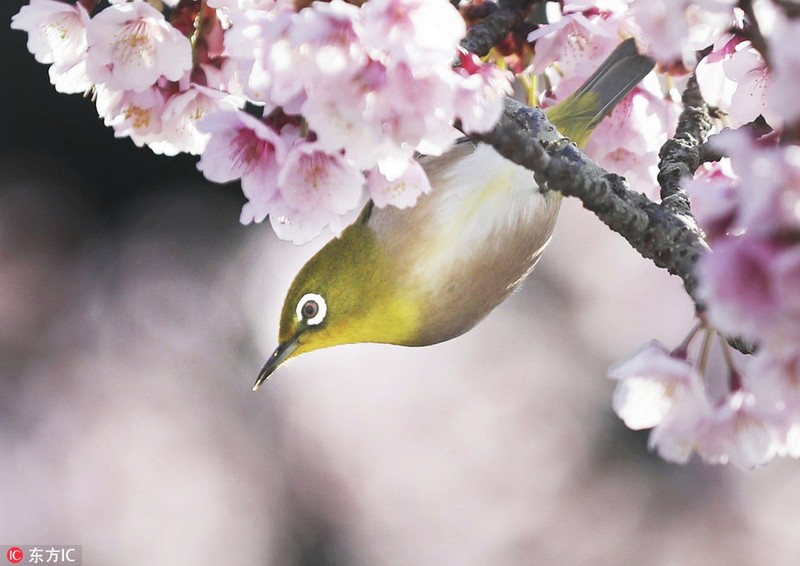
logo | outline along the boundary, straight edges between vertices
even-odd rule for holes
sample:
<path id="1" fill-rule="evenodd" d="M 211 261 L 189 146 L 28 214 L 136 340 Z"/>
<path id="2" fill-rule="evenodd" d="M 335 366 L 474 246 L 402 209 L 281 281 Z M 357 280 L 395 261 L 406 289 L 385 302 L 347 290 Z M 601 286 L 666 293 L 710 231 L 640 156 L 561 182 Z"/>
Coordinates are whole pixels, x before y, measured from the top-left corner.
<path id="1" fill-rule="evenodd" d="M 20 563 L 24 557 L 24 552 L 18 547 L 10 547 L 6 553 L 6 557 L 8 561 L 13 564 Z"/>
<path id="2" fill-rule="evenodd" d="M 48 545 L 44 546 L 32 545 L 22 545 L 14 546 L 0 545 L 0 557 L 5 551 L 6 563 L 0 558 L 0 565 L 5 564 L 17 565 L 21 563 L 25 565 L 32 564 L 43 566 L 82 566 L 82 547 L 78 545 Z"/>

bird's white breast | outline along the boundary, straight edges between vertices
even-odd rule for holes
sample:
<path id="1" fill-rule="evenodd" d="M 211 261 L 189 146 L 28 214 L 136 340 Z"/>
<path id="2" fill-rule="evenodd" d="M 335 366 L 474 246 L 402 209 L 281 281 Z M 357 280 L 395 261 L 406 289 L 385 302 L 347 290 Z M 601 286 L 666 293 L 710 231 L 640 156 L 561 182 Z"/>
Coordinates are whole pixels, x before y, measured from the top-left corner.
<path id="1" fill-rule="evenodd" d="M 525 243 L 515 241 L 521 234 L 526 234 L 533 252 L 543 247 L 550 238 L 550 229 L 542 239 L 536 235 L 538 227 L 545 228 L 545 219 L 553 214 L 553 207 L 548 205 L 548 198 L 538 190 L 531 171 L 502 157 L 490 145 L 480 144 L 470 153 L 440 172 L 432 171 L 433 190 L 418 206 L 426 221 L 421 227 L 425 232 L 426 251 L 421 249 L 413 270 L 413 277 L 427 286 L 437 287 L 440 278 L 451 276 L 458 265 L 469 264 L 476 255 L 503 254 L 505 250 Z"/>

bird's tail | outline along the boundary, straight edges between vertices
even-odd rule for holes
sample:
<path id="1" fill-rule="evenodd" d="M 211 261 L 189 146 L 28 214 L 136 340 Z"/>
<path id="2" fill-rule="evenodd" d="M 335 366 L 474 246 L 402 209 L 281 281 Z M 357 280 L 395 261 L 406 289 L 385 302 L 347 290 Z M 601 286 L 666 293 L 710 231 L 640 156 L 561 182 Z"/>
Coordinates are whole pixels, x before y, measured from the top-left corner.
<path id="1" fill-rule="evenodd" d="M 613 110 L 614 106 L 648 74 L 655 64 L 653 59 L 638 52 L 634 39 L 630 38 L 622 42 L 578 90 L 562 102 L 547 110 L 548 119 L 556 126 L 561 133 L 580 146 L 584 145 L 589 135 L 601 120 Z"/>

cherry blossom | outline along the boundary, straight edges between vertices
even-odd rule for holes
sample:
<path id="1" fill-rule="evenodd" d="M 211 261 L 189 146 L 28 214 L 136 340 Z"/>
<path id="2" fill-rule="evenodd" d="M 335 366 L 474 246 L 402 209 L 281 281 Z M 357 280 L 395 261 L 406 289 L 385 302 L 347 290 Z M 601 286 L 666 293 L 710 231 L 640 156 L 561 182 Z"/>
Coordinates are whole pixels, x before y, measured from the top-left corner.
<path id="1" fill-rule="evenodd" d="M 11 28 L 28 32 L 27 48 L 39 63 L 51 64 L 49 71 L 51 82 L 60 93 L 81 93 L 87 91 L 91 86 L 86 70 L 86 54 L 88 49 L 87 30 L 89 15 L 80 3 L 72 5 L 52 0 L 32 0 L 30 4 L 22 7 L 18 14 L 12 17 Z"/>
<path id="2" fill-rule="evenodd" d="M 781 370 L 787 366 L 771 363 L 779 368 L 771 384 L 741 374 L 729 366 L 729 382 L 726 393 L 712 395 L 708 375 L 701 375 L 706 362 L 693 362 L 687 359 L 687 347 L 695 334 L 671 354 L 660 344 L 654 342 L 646 345 L 630 358 L 611 368 L 608 375 L 619 382 L 614 395 L 614 409 L 629 427 L 636 429 L 652 428 L 648 445 L 666 460 L 678 463 L 687 463 L 695 453 L 708 463 L 723 464 L 730 462 L 744 468 L 751 468 L 765 464 L 776 455 L 797 453 L 797 404 L 787 405 L 785 399 L 798 399 L 797 391 L 786 397 L 787 388 L 796 388 Z M 707 330 L 704 334 L 706 343 L 713 333 Z M 700 357 L 708 355 L 705 344 Z M 749 365 L 749 371 L 755 368 L 757 362 Z M 757 356 L 761 360 L 773 358 Z"/>
<path id="3" fill-rule="evenodd" d="M 234 12 L 241 12 L 249 10 L 258 10 L 267 11 L 283 3 L 287 2 L 280 0 L 205 0 L 208 6 L 216 9 Z"/>
<path id="4" fill-rule="evenodd" d="M 771 80 L 771 71 L 766 65 L 761 54 L 749 42 L 738 37 L 729 35 L 722 38 L 715 46 L 713 51 L 700 61 L 697 67 L 697 79 L 704 97 L 711 104 L 718 107 L 727 114 L 729 123 L 733 126 L 739 126 L 751 122 L 761 114 L 769 124 L 776 127 L 781 125 L 783 118 L 770 104 Z"/>
<path id="5" fill-rule="evenodd" d="M 499 70 L 496 66 L 481 64 L 480 60 L 472 54 L 460 49 L 459 54 L 461 65 L 459 69 L 460 80 L 458 81 L 455 102 L 456 112 L 460 118 L 462 128 L 468 132 L 482 132 L 487 131 L 497 123 L 503 110 L 502 97 L 512 93 L 508 74 Z M 475 104 L 475 100 L 480 100 L 480 104 Z"/>
<path id="6" fill-rule="evenodd" d="M 152 87 L 161 76 L 173 81 L 179 80 L 192 66 L 191 46 L 188 39 L 169 24 L 161 13 L 146 2 L 140 0 L 123 4 L 113 4 L 93 17 L 88 26 L 89 53 L 88 58 L 88 70 L 90 78 L 96 83 L 101 83 L 114 90 L 131 90 L 140 92 Z"/>
<path id="7" fill-rule="evenodd" d="M 766 417 L 757 411 L 755 397 L 751 394 L 741 391 L 737 391 L 715 407 L 707 416 L 703 424 L 702 432 L 698 440 L 698 450 L 705 460 L 711 463 L 725 463 L 729 461 L 744 468 L 752 468 L 763 465 L 773 458 L 779 450 L 779 440 L 777 432 Z"/>
<path id="8" fill-rule="evenodd" d="M 764 336 L 768 328 L 776 327 L 775 323 L 785 316 L 782 298 L 778 288 L 779 274 L 776 270 L 777 261 L 787 251 L 774 243 L 760 238 L 740 237 L 718 241 L 713 253 L 704 259 L 700 267 L 700 275 L 702 283 L 701 294 L 709 304 L 708 319 L 718 328 L 733 335 L 741 334 L 751 339 Z M 793 336 L 800 335 L 794 331 Z"/>
<path id="9" fill-rule="evenodd" d="M 686 0 L 635 0 L 631 3 L 629 25 L 644 42 L 647 46 L 649 54 L 664 64 L 679 62 L 690 68 L 694 66 L 696 59 L 695 53 L 714 43 L 737 22 L 733 9 L 737 3 L 732 0 L 707 0 L 690 2 Z"/>
<path id="10" fill-rule="evenodd" d="M 278 183 L 283 200 L 287 205 L 301 214 L 309 210 L 318 210 L 329 211 L 336 215 L 341 215 L 355 208 L 360 202 L 364 180 L 360 171 L 341 155 L 331 154 L 322 150 L 316 142 L 306 142 L 302 141 L 295 144 L 289 151 L 278 178 Z"/>
<path id="11" fill-rule="evenodd" d="M 597 15 L 586 16 L 581 12 L 556 14 L 558 19 L 530 33 L 528 37 L 528 41 L 536 41 L 536 49 L 532 64 L 537 73 L 543 72 L 546 67 L 556 62 L 559 64 L 559 73 L 563 78 L 552 76 L 559 83 L 553 87 L 557 94 L 562 88 L 563 79 L 563 98 L 570 94 L 591 75 L 606 56 L 610 54 L 619 42 L 621 21 L 614 17 L 601 17 Z"/>
<path id="12" fill-rule="evenodd" d="M 719 135 L 713 145 L 730 155 L 732 171 L 741 179 L 739 183 L 740 203 L 735 222 L 735 229 L 741 232 L 746 230 L 750 233 L 773 234 L 780 232 L 800 230 L 800 147 L 794 145 L 776 146 L 770 143 L 755 141 L 744 131 L 733 132 L 727 131 Z"/>
<path id="13" fill-rule="evenodd" d="M 193 84 L 189 89 L 173 96 L 164 105 L 161 116 L 162 125 L 160 139 L 149 144 L 153 151 L 169 155 L 185 152 L 198 155 L 204 151 L 210 135 L 199 131 L 196 124 L 207 115 L 220 110 L 237 108 L 244 105 L 243 100 L 231 95 L 226 94 L 217 90 Z"/>
<path id="14" fill-rule="evenodd" d="M 614 394 L 613 406 L 615 411 L 631 429 L 647 429 L 660 424 L 670 412 L 675 404 L 683 402 L 683 397 L 697 395 L 700 390 L 699 377 L 694 367 L 685 359 L 669 353 L 664 346 L 656 342 L 652 342 L 645 345 L 631 357 L 609 369 L 609 378 L 619 381 Z"/>
<path id="15" fill-rule="evenodd" d="M 696 219 L 704 228 L 707 238 L 712 241 L 724 236 L 728 233 L 731 228 L 739 206 L 738 176 L 733 172 L 729 157 L 723 159 L 702 169 L 692 180 L 685 182 L 685 188 L 691 196 L 691 208 Z"/>
<path id="16" fill-rule="evenodd" d="M 231 59 L 227 69 L 228 73 L 235 72 L 242 84 L 242 92 L 252 100 L 273 107 L 271 87 L 276 80 L 283 80 L 287 82 L 278 93 L 280 103 L 286 103 L 291 96 L 287 97 L 284 91 L 289 90 L 292 96 L 297 95 L 302 91 L 302 84 L 295 74 L 279 78 L 280 70 L 288 71 L 292 62 L 291 51 L 286 33 L 293 20 L 294 12 L 276 9 L 268 11 L 256 10 L 241 11 L 231 16 L 232 24 L 224 38 L 225 49 Z"/>
<path id="17" fill-rule="evenodd" d="M 400 208 L 406 208 L 415 205 L 420 195 L 425 194 L 431 191 L 430 183 L 421 165 L 416 160 L 410 160 L 402 175 L 394 179 L 389 179 L 376 168 L 371 169 L 367 176 L 367 187 L 372 200 L 378 208 L 390 205 Z"/>
<path id="18" fill-rule="evenodd" d="M 240 179 L 243 192 L 249 201 L 242 213 L 242 223 L 261 222 L 269 214 L 271 203 L 277 194 L 278 176 L 281 167 L 286 158 L 287 149 L 286 144 L 279 133 L 261 121 L 243 112 L 227 110 L 211 113 L 198 123 L 197 127 L 200 132 L 211 134 L 197 168 L 211 181 L 221 183 Z"/>
<path id="19" fill-rule="evenodd" d="M 738 85 L 725 73 L 724 63 L 731 58 L 746 40 L 736 35 L 728 33 L 723 35 L 713 46 L 710 52 L 699 61 L 695 69 L 695 74 L 704 99 L 707 103 L 726 112 L 730 112 L 732 97 Z M 745 42 L 749 45 L 749 41 Z"/>
<path id="20" fill-rule="evenodd" d="M 464 21 L 448 2 L 424 0 L 371 0 L 362 6 L 364 33 L 364 41 L 374 59 L 378 55 L 392 61 L 424 69 L 436 69 L 444 73 L 450 66 L 456 47 L 467 31 Z M 409 42 L 408 37 L 414 37 L 415 41 Z"/>
<path id="21" fill-rule="evenodd" d="M 98 114 L 103 118 L 105 125 L 113 128 L 117 137 L 130 137 L 134 143 L 140 147 L 160 139 L 162 126 L 161 118 L 166 100 L 163 92 L 155 86 L 141 92 L 127 91 L 111 91 L 103 85 L 98 85 L 94 88 Z"/>
<path id="22" fill-rule="evenodd" d="M 697 449 L 703 425 L 712 408 L 704 396 L 696 395 L 687 395 L 680 398 L 680 402 L 673 404 L 670 411 L 658 425 L 651 430 L 648 442 L 649 448 L 655 451 L 664 459 L 670 462 L 684 464 L 688 462 Z"/>

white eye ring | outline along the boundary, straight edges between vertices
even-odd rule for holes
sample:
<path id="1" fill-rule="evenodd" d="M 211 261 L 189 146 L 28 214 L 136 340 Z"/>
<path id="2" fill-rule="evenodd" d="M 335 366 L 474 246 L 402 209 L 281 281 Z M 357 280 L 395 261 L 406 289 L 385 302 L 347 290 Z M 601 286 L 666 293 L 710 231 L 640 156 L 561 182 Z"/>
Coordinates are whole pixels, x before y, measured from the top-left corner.
<path id="1" fill-rule="evenodd" d="M 296 308 L 297 321 L 303 321 L 310 326 L 314 326 L 323 322 L 327 313 L 327 306 L 325 300 L 321 295 L 314 293 L 307 293 L 301 297 Z"/>

